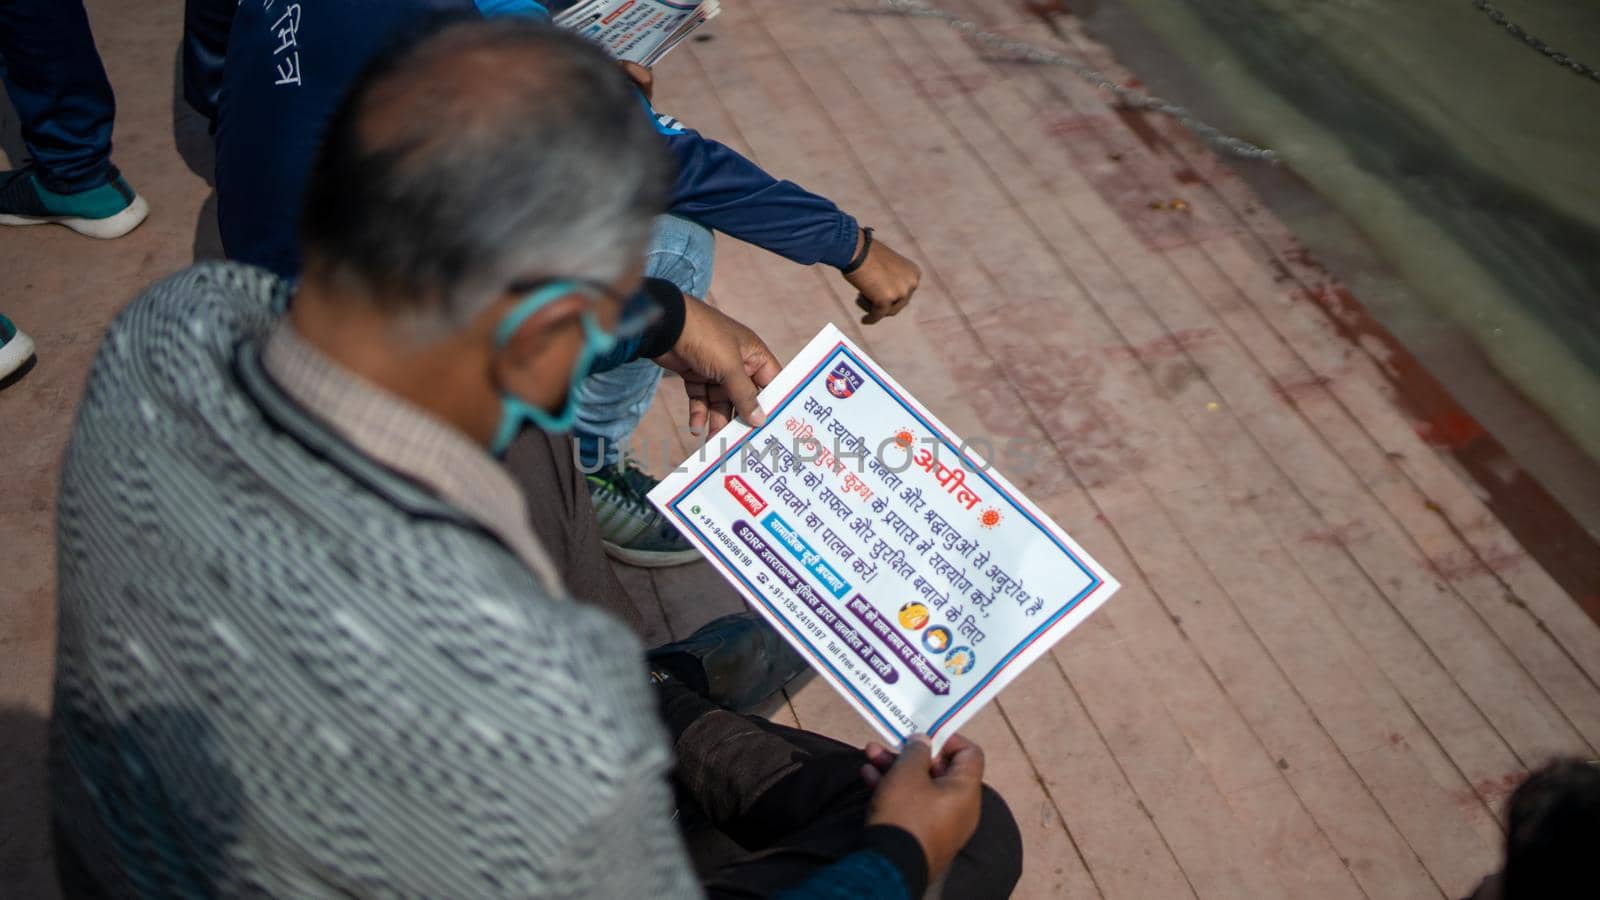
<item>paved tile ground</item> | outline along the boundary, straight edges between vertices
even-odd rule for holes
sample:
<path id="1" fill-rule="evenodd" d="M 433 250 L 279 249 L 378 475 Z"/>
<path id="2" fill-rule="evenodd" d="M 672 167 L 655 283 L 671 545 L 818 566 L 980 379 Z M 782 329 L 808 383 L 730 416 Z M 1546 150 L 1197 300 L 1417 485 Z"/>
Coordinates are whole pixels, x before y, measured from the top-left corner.
<path id="1" fill-rule="evenodd" d="M 712 300 L 754 326 L 785 356 L 828 321 L 837 322 L 957 431 L 1035 446 L 1036 465 L 1007 473 L 1124 582 L 1123 593 L 1012 685 L 968 730 L 988 751 L 991 779 L 1009 798 L 1028 843 L 1021 897 L 1460 897 L 1495 863 L 1503 802 L 1522 773 L 1554 754 L 1600 755 L 1600 632 L 1575 601 L 1591 598 L 1520 544 L 1483 490 L 1419 419 L 1394 379 L 1409 363 L 1362 323 L 1359 308 L 1217 159 L 1167 122 L 1120 110 L 1064 73 L 988 58 L 941 24 L 868 14 L 871 0 L 818 3 L 742 0 L 659 69 L 659 106 L 787 176 L 836 198 L 925 266 L 925 286 L 907 315 L 861 328 L 842 280 L 721 239 Z M 139 287 L 215 249 L 204 126 L 176 99 L 173 81 L 181 3 L 130 4 L 89 3 L 119 103 L 116 159 L 156 211 L 138 232 L 114 244 L 94 244 L 55 228 L 0 234 L 1 306 L 39 339 L 39 366 L 0 396 L 0 454 L 8 471 L 0 515 L 0 878 L 26 896 L 50 895 L 40 768 L 53 642 L 51 523 L 56 468 L 90 356 L 109 318 Z M 707 566 L 622 573 L 657 637 L 682 635 L 740 602 Z M 1017 36 L 1060 42 L 1104 67 L 1116 63 L 1070 24 L 1057 36 L 1017 1 L 940 0 L 941 5 Z M 796 689 L 778 716 L 850 740 L 865 740 L 869 729 L 823 684 Z M 640 435 L 656 468 L 686 455 L 678 384 L 667 382 Z M 0 137 L 18 159 L 15 121 L 6 121 Z"/>

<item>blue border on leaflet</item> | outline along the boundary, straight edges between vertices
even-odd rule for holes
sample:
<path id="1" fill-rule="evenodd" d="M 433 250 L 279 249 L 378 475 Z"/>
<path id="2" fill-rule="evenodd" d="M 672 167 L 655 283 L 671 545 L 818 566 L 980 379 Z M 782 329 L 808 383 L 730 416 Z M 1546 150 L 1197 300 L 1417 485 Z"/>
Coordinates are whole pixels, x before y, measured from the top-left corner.
<path id="1" fill-rule="evenodd" d="M 950 441 L 950 436 L 930 422 L 870 366 L 840 342 L 768 414 L 768 422 L 775 421 L 784 410 L 829 364 L 842 355 L 870 377 L 928 430 L 938 434 L 943 444 L 994 490 L 1006 499 L 1014 509 L 1050 539 L 1090 580 L 1089 585 L 1021 641 L 966 694 L 957 701 L 929 726 L 927 733 L 932 736 L 1025 651 L 1084 600 L 1104 585 L 1104 581 L 1048 528 Z M 753 429 L 733 445 L 699 476 L 672 498 L 668 505 L 683 525 L 701 538 L 701 544 L 723 561 L 723 567 L 747 586 L 751 595 L 768 608 L 835 677 L 836 681 L 856 696 L 869 711 L 902 741 L 907 737 L 885 718 L 867 698 L 771 603 L 762 591 L 733 566 L 713 541 L 707 540 L 698 524 L 681 510 L 680 502 L 716 472 L 758 432 Z"/>

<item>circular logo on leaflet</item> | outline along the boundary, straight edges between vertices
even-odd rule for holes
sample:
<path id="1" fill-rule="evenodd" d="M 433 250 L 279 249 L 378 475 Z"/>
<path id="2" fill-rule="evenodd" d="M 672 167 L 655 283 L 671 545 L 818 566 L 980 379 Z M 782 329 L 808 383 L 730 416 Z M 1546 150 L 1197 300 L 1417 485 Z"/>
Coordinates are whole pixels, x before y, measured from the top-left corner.
<path id="1" fill-rule="evenodd" d="M 952 640 L 951 632 L 943 626 L 935 626 L 927 629 L 922 638 L 923 645 L 929 650 L 937 654 L 941 654 L 949 647 Z"/>
<path id="2" fill-rule="evenodd" d="M 841 362 L 826 376 L 826 385 L 829 393 L 840 399 L 848 399 L 863 383 L 863 377 L 846 363 Z"/>
<path id="3" fill-rule="evenodd" d="M 954 675 L 964 675 L 972 669 L 975 663 L 975 654 L 969 646 L 960 646 L 951 650 L 943 663 L 944 669 Z"/>
<path id="4" fill-rule="evenodd" d="M 912 631 L 921 630 L 929 621 L 928 609 L 922 602 L 912 601 L 901 607 L 898 614 L 899 621 L 902 626 Z"/>

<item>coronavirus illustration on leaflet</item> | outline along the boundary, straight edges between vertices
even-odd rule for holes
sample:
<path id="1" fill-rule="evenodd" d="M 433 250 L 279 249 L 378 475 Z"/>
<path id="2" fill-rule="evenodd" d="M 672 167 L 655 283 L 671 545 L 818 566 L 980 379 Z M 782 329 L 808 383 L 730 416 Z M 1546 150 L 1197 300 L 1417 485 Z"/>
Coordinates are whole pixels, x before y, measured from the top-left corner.
<path id="1" fill-rule="evenodd" d="M 825 327 L 761 394 L 769 421 L 758 430 L 735 421 L 652 492 L 650 497 L 732 583 L 880 733 L 895 744 L 920 731 L 940 744 L 1011 680 L 1113 594 L 1119 586 L 1081 547 L 833 326 Z"/>

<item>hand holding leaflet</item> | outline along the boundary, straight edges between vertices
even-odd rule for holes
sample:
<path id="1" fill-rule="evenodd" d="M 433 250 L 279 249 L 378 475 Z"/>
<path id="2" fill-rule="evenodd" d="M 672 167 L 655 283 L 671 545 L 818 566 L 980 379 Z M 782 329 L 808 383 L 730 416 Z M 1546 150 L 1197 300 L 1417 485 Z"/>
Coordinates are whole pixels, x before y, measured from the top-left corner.
<path id="1" fill-rule="evenodd" d="M 1114 593 L 1119 585 L 1063 531 L 831 325 L 827 327 L 761 393 L 767 423 L 757 429 L 736 420 L 652 492 L 650 498 L 736 587 L 881 734 L 898 747 L 913 732 L 927 733 L 937 748 L 1005 685 Z"/>
<path id="2" fill-rule="evenodd" d="M 720 12 L 719 0 L 701 0 L 697 2 L 675 2 L 671 0 L 586 0 L 575 5 L 555 18 L 555 25 L 575 32 L 601 45 L 617 60 L 649 67 L 657 62 L 689 35 Z"/>

